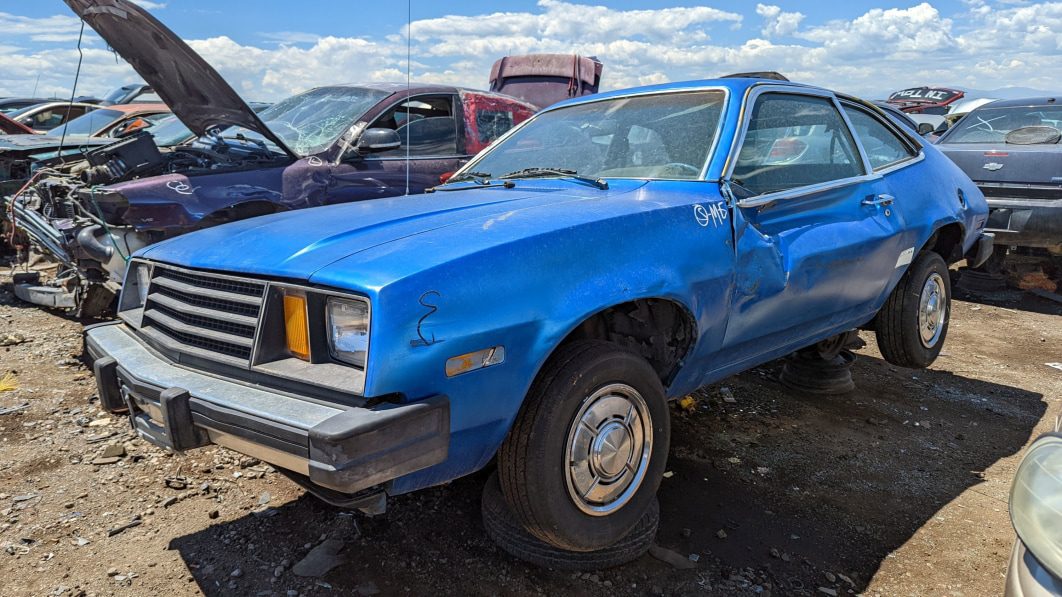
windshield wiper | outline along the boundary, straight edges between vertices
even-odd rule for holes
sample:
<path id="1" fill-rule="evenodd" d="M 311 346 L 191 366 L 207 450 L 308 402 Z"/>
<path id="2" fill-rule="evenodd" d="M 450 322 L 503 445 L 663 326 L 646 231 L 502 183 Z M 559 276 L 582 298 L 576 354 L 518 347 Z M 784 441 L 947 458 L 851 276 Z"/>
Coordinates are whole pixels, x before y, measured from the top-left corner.
<path id="1" fill-rule="evenodd" d="M 498 178 L 505 179 L 544 177 L 554 176 L 558 177 L 569 178 L 595 187 L 606 191 L 609 187 L 608 182 L 602 179 L 579 175 L 576 170 L 558 168 L 534 167 L 513 171 Z"/>
<path id="2" fill-rule="evenodd" d="M 477 184 L 484 185 L 489 184 L 490 173 L 472 171 L 463 173 L 458 176 L 454 176 L 449 179 L 443 184 L 447 184 L 466 181 L 467 180 L 471 180 Z"/>
<path id="3" fill-rule="evenodd" d="M 498 187 L 509 188 L 513 188 L 516 184 L 510 181 L 496 182 L 491 182 L 489 173 L 473 172 L 464 173 L 457 177 L 452 177 L 445 182 L 439 185 L 425 189 L 425 193 L 432 193 L 438 191 L 449 191 L 466 190 L 476 188 L 493 188 Z M 476 186 L 466 186 L 448 187 L 452 183 L 459 183 L 462 182 L 473 182 Z"/>

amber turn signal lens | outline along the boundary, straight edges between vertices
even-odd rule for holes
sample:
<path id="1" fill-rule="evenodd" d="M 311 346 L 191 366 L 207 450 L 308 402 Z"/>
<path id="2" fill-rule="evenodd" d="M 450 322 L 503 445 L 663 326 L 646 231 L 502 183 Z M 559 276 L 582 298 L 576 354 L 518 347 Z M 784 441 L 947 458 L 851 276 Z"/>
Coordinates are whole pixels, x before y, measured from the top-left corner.
<path id="1" fill-rule="evenodd" d="M 303 360 L 309 360 L 309 345 L 306 301 L 304 297 L 296 295 L 284 295 L 283 300 L 287 349 L 292 355 Z"/>

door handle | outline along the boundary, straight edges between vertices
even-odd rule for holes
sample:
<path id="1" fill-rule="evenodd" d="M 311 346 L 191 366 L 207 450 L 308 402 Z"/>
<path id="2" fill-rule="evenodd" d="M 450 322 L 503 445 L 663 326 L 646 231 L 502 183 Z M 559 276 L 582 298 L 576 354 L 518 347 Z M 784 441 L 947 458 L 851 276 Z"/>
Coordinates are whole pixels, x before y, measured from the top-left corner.
<path id="1" fill-rule="evenodd" d="M 896 198 L 891 195 L 885 194 L 881 194 L 868 197 L 862 200 L 861 204 L 867 206 L 887 206 L 892 204 Z"/>

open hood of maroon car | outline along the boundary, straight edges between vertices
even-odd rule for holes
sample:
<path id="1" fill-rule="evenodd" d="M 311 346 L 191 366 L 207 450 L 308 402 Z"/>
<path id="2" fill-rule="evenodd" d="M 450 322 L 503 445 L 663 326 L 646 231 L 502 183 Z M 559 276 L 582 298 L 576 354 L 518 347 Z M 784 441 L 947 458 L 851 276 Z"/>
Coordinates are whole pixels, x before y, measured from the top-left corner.
<path id="1" fill-rule="evenodd" d="M 74 12 L 99 34 L 116 52 L 126 60 L 166 103 L 177 117 L 196 135 L 204 135 L 208 130 L 236 125 L 256 131 L 275 143 L 293 157 L 297 157 L 258 117 L 255 113 L 208 63 L 175 34 L 146 11 L 128 0 L 64 0 Z"/>

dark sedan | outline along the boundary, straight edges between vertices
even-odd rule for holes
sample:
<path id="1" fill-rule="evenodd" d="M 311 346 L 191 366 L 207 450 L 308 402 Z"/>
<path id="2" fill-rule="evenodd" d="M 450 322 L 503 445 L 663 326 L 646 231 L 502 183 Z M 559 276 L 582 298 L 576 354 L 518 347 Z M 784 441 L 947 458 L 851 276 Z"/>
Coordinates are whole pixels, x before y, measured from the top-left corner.
<path id="1" fill-rule="evenodd" d="M 990 208 L 988 230 L 995 233 L 996 244 L 1046 250 L 1057 255 L 1062 253 L 1062 146 L 1059 142 L 1062 137 L 1062 105 L 1053 97 L 995 101 L 972 111 L 942 136 L 937 146 L 972 178 L 987 198 Z"/>

